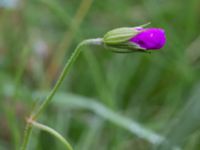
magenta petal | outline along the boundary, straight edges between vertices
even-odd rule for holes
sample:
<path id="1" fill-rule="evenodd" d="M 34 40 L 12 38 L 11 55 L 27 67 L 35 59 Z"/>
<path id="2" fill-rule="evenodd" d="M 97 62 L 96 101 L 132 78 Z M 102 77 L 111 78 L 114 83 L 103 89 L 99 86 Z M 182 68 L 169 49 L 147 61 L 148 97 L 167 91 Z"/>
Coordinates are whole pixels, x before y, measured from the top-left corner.
<path id="1" fill-rule="evenodd" d="M 145 49 L 148 50 L 159 49 L 161 48 L 165 45 L 166 41 L 165 31 L 163 29 L 155 28 L 149 28 L 145 29 L 141 32 L 129 40 L 135 44 L 139 45 L 140 47 Z"/>

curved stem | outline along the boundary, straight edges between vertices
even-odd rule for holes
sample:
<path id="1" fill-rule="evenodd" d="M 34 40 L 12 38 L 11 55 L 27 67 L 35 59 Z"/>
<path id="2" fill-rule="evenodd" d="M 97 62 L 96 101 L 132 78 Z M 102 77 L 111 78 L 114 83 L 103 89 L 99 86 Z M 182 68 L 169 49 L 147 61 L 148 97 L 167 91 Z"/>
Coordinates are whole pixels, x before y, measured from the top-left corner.
<path id="1" fill-rule="evenodd" d="M 73 150 L 73 149 L 69 142 L 59 133 L 53 129 L 47 126 L 37 122 L 34 121 L 30 123 L 33 125 L 33 126 L 38 128 L 51 134 L 61 141 L 65 146 L 68 150 Z"/>
<path id="2" fill-rule="evenodd" d="M 36 112 L 36 113 L 32 115 L 32 119 L 35 120 L 40 114 L 43 110 L 49 103 L 52 99 L 54 95 L 60 86 L 67 74 L 68 74 L 71 67 L 79 55 L 81 50 L 80 48 L 84 45 L 98 45 L 102 44 L 102 39 L 100 38 L 96 39 L 93 39 L 85 40 L 78 45 L 74 51 L 64 67 L 64 68 L 56 83 L 54 87 L 50 93 L 46 98 L 42 104 L 41 104 L 39 108 Z"/>
<path id="3" fill-rule="evenodd" d="M 69 71 L 79 55 L 81 51 L 81 47 L 85 45 L 102 45 L 103 43 L 101 38 L 96 38 L 98 39 L 93 39 L 85 40 L 78 45 L 74 51 L 64 67 L 64 68 L 55 85 L 51 91 L 50 93 L 39 107 L 35 112 L 36 113 L 31 113 L 31 115 L 28 120 L 33 120 L 33 121 L 37 119 L 41 113 L 51 101 L 53 97 L 59 88 L 64 79 L 69 72 Z M 32 129 L 32 126 L 29 121 L 27 121 L 26 130 L 25 130 L 23 143 L 21 149 L 22 150 L 26 150 L 31 133 Z"/>

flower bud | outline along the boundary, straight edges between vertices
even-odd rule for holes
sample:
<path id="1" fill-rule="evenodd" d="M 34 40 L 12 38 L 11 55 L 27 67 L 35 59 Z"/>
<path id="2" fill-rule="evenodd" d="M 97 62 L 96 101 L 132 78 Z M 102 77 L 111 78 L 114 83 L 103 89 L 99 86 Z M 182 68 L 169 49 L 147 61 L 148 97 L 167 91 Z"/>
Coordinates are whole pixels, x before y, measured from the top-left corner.
<path id="1" fill-rule="evenodd" d="M 166 41 L 165 31 L 163 29 L 157 28 L 143 28 L 143 26 L 138 26 L 140 27 L 133 27 L 119 28 L 112 30 L 105 34 L 103 41 L 105 45 L 106 46 L 113 49 L 116 52 L 130 52 L 139 51 L 156 50 L 160 49 L 165 45 Z"/>

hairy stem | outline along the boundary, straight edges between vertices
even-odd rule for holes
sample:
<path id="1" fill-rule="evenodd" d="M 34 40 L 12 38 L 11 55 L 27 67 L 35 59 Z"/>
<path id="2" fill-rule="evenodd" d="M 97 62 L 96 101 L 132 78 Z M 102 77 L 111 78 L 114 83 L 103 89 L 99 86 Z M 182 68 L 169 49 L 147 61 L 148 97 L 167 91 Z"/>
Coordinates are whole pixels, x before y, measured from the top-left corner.
<path id="1" fill-rule="evenodd" d="M 28 122 L 27 122 L 24 132 L 23 142 L 21 146 L 21 150 L 26 150 L 27 148 L 27 147 L 30 137 L 32 130 L 32 125 Z"/>
<path id="2" fill-rule="evenodd" d="M 64 79 L 69 72 L 69 71 L 74 63 L 78 57 L 81 51 L 81 47 L 85 45 L 102 45 L 102 39 L 100 38 L 96 38 L 98 39 L 93 39 L 85 40 L 78 45 L 74 51 L 64 67 L 63 71 L 62 71 L 60 76 L 57 81 L 55 85 L 48 96 L 46 98 L 38 108 L 35 109 L 37 110 L 33 112 L 35 113 L 31 113 L 31 116 L 27 119 L 29 120 L 33 120 L 33 121 L 37 120 L 37 119 L 42 112 L 47 106 L 51 101 L 53 97 L 59 88 Z M 26 150 L 30 137 L 32 129 L 32 126 L 30 122 L 28 120 L 27 123 L 24 135 L 23 143 L 21 149 L 22 150 Z"/>

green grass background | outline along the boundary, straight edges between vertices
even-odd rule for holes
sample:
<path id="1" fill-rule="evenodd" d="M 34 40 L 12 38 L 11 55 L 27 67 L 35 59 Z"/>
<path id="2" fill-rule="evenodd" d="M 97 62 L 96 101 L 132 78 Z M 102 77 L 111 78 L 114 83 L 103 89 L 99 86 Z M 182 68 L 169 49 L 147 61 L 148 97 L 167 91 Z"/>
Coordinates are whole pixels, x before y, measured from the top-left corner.
<path id="1" fill-rule="evenodd" d="M 151 149 L 160 150 L 172 150 L 175 145 L 184 150 L 200 150 L 200 144 L 200 62 L 200 0 L 87 0 L 21 0 L 19 6 L 15 8 L 6 8 L 0 5 L 0 150 L 13 150 L 18 149 L 22 141 L 25 119 L 33 108 L 37 101 L 41 101 L 43 96 L 47 95 L 54 84 L 63 66 L 78 43 L 85 39 L 101 37 L 108 31 L 114 28 L 126 26 L 135 26 L 151 22 L 151 27 L 160 27 L 165 29 L 167 38 L 166 46 L 162 50 L 147 54 L 143 53 L 117 54 L 98 46 L 84 47 L 82 53 L 51 104 L 40 117 L 39 121 L 55 129 L 60 133 L 71 143 L 75 150 L 147 150 Z M 47 133 L 34 128 L 29 145 L 29 150 L 62 150 L 65 146 Z M 143 137 L 148 131 L 161 137 L 166 137 L 168 143 L 153 144 L 154 137 L 148 138 Z M 134 124 L 139 125 L 145 133 L 138 132 Z"/>

